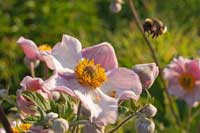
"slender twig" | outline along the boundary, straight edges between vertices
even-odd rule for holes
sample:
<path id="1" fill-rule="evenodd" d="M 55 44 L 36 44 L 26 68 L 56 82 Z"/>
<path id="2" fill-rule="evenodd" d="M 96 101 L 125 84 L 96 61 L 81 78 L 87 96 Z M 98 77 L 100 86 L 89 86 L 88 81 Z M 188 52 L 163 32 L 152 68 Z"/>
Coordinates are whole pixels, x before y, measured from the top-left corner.
<path id="1" fill-rule="evenodd" d="M 7 133 L 13 133 L 12 129 L 9 122 L 3 109 L 1 105 L 0 106 L 0 121 L 1 121 L 3 126 Z"/>
<path id="2" fill-rule="evenodd" d="M 142 34 L 143 37 L 152 55 L 153 59 L 159 68 L 160 73 L 159 74 L 160 78 L 163 83 L 164 89 L 165 87 L 164 91 L 166 94 L 167 98 L 169 102 L 170 109 L 175 118 L 176 118 L 177 124 L 179 124 L 179 118 L 174 109 L 171 97 L 170 96 L 166 89 L 167 87 L 162 74 L 162 69 L 157 57 L 154 49 L 153 46 L 147 37 L 143 30 L 142 25 L 140 21 L 140 19 L 137 12 L 133 2 L 132 0 L 128 0 L 128 3 L 132 14 L 135 20 L 137 26 Z"/>
<path id="3" fill-rule="evenodd" d="M 34 62 L 32 60 L 30 63 L 31 76 L 34 78 L 35 78 L 35 73 L 34 66 Z"/>
<path id="4" fill-rule="evenodd" d="M 70 125 L 71 127 L 79 125 L 83 125 L 89 122 L 88 120 L 78 120 L 80 121 L 75 121 L 70 123 Z"/>
<path id="5" fill-rule="evenodd" d="M 113 133 L 119 129 L 121 127 L 126 124 L 129 120 L 135 116 L 135 112 L 133 113 L 128 116 L 118 125 L 106 133 Z"/>

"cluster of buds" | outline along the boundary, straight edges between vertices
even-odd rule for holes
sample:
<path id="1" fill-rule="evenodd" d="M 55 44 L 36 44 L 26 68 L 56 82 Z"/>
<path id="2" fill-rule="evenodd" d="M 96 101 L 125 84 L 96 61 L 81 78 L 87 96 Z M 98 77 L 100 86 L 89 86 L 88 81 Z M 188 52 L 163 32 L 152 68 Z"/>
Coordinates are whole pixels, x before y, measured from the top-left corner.
<path id="1" fill-rule="evenodd" d="M 47 114 L 44 118 L 43 122 L 45 125 L 45 127 L 50 127 L 47 129 L 43 129 L 43 127 L 39 126 L 35 126 L 31 127 L 31 129 L 30 130 L 35 133 L 36 132 L 42 132 L 55 133 L 53 132 L 58 133 L 63 133 L 67 131 L 68 131 L 69 126 L 68 122 L 64 119 L 62 118 L 58 118 L 58 114 L 51 112 Z"/>
<path id="2" fill-rule="evenodd" d="M 141 109 L 137 112 L 137 115 L 135 123 L 135 128 L 137 133 L 153 133 L 155 129 L 155 124 L 153 120 L 151 119 L 156 115 L 157 111 L 157 108 L 151 104 L 148 104 L 146 105 Z"/>
<path id="3" fill-rule="evenodd" d="M 121 11 L 123 2 L 123 0 L 112 0 L 110 4 L 110 9 L 113 13 L 117 13 Z"/>

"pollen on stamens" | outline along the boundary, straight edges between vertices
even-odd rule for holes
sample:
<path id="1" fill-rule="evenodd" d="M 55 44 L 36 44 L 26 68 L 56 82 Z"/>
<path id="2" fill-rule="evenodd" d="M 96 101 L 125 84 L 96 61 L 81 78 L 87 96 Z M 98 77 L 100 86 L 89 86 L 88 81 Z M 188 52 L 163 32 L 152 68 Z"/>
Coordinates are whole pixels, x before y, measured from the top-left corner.
<path id="1" fill-rule="evenodd" d="M 14 133 L 19 133 L 23 131 L 28 131 L 30 129 L 31 125 L 32 124 L 19 124 L 21 125 L 17 125 L 19 126 L 17 127 L 12 128 L 13 132 Z"/>
<path id="2" fill-rule="evenodd" d="M 50 46 L 46 44 L 43 44 L 41 45 L 37 48 L 41 51 L 43 51 L 50 52 L 52 50 L 51 46 Z"/>
<path id="3" fill-rule="evenodd" d="M 101 67 L 100 64 L 96 64 L 95 65 L 94 60 L 82 59 L 84 60 L 81 60 L 78 64 L 75 69 L 75 74 L 77 79 L 80 84 L 87 87 L 91 89 L 95 89 L 101 86 L 103 82 L 105 82 L 107 79 L 104 68 Z"/>

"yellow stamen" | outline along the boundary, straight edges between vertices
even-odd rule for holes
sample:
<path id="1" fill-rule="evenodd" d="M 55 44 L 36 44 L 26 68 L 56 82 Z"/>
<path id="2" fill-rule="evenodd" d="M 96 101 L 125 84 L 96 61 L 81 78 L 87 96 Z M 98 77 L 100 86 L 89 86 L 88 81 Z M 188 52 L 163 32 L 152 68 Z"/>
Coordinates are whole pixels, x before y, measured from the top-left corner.
<path id="1" fill-rule="evenodd" d="M 32 124 L 21 124 L 17 127 L 12 128 L 13 132 L 14 133 L 20 133 L 22 131 L 28 131 L 30 129 L 31 125 Z"/>
<path id="2" fill-rule="evenodd" d="M 96 88 L 101 86 L 103 82 L 107 80 L 107 79 L 104 68 L 101 67 L 100 64 L 96 64 L 95 65 L 94 60 L 83 59 L 83 61 L 82 59 L 76 67 L 75 70 L 75 74 L 78 81 L 81 85 L 88 87 L 91 89 L 96 89 Z"/>
<path id="3" fill-rule="evenodd" d="M 14 133 L 19 133 L 20 131 L 16 128 L 12 128 L 13 132 Z"/>
<path id="4" fill-rule="evenodd" d="M 46 44 L 43 44 L 41 45 L 37 48 L 41 51 L 45 51 L 50 52 L 52 50 L 51 46 L 50 46 Z"/>
<path id="5" fill-rule="evenodd" d="M 179 78 L 179 82 L 182 87 L 186 90 L 189 91 L 193 89 L 195 85 L 195 79 L 193 75 L 186 73 L 182 74 Z"/>
<path id="6" fill-rule="evenodd" d="M 21 130 L 28 131 L 30 129 L 31 125 L 32 124 L 23 124 L 19 125 L 19 127 Z"/>

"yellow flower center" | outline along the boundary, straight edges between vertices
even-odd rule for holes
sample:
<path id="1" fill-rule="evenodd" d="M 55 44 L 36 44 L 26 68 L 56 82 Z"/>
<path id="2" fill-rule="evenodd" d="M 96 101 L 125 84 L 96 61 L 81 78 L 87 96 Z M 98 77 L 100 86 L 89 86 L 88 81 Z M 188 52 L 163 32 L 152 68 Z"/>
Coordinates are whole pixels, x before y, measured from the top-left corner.
<path id="1" fill-rule="evenodd" d="M 12 128 L 13 132 L 14 133 L 20 133 L 22 131 L 28 131 L 30 129 L 31 125 L 32 124 L 21 124 L 17 127 Z"/>
<path id="2" fill-rule="evenodd" d="M 20 131 L 16 128 L 12 128 L 13 132 L 14 133 L 19 133 Z"/>
<path id="3" fill-rule="evenodd" d="M 44 44 L 41 45 L 37 48 L 41 51 L 45 51 L 49 52 L 53 49 L 49 46 L 50 45 Z"/>
<path id="4" fill-rule="evenodd" d="M 94 60 L 82 59 L 84 60 L 81 60 L 78 64 L 75 69 L 75 75 L 79 83 L 84 86 L 89 87 L 91 89 L 96 89 L 96 88 L 101 86 L 103 82 L 105 82 L 107 79 L 104 68 L 101 67 L 100 64 L 96 64 L 95 65 Z"/>
<path id="5" fill-rule="evenodd" d="M 195 85 L 195 77 L 194 79 L 193 75 L 186 73 L 182 74 L 179 78 L 179 82 L 182 87 L 186 90 L 189 91 L 193 89 Z"/>

